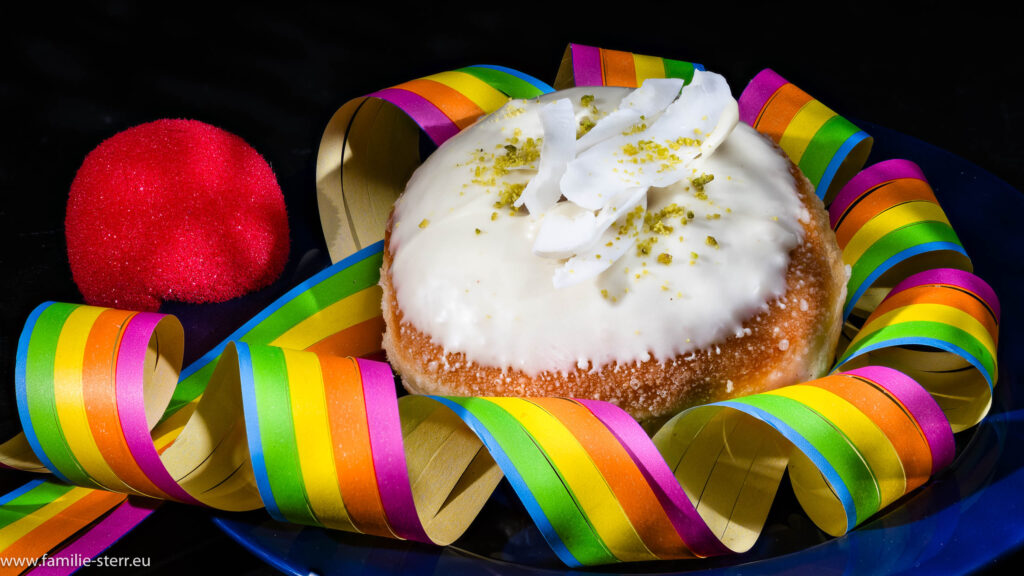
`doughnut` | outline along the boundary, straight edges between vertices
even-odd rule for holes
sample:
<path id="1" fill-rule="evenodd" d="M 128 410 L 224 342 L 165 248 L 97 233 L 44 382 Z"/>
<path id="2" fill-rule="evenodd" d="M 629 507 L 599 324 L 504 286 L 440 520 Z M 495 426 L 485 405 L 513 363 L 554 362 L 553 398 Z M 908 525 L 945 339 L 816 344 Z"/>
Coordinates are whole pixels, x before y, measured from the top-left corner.
<path id="1" fill-rule="evenodd" d="M 778 146 L 738 119 L 735 102 L 723 77 L 699 70 L 689 85 L 670 79 L 647 80 L 640 88 L 576 87 L 528 100 L 513 100 L 446 141 L 416 169 L 392 210 L 386 232 L 381 278 L 386 355 L 409 393 L 456 396 L 555 396 L 594 399 L 615 403 L 643 423 L 654 423 L 690 406 L 753 393 L 820 377 L 833 361 L 848 274 L 822 204 L 808 181 Z"/>

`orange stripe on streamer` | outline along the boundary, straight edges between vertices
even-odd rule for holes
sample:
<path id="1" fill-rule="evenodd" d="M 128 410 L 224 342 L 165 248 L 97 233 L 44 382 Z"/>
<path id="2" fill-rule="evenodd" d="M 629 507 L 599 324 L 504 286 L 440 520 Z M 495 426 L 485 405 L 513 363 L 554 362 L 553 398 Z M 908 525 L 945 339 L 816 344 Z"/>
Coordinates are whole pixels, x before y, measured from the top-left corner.
<path id="1" fill-rule="evenodd" d="M 605 85 L 611 86 L 634 87 L 638 87 L 635 65 L 633 55 L 627 52 L 615 50 L 601 49 L 601 55 L 603 75 Z"/>
<path id="2" fill-rule="evenodd" d="M 428 100 L 436 106 L 461 130 L 468 126 L 485 113 L 482 109 L 465 96 L 450 87 L 431 80 L 417 79 L 394 86 L 395 88 L 410 91 Z"/>
<path id="3" fill-rule="evenodd" d="M 874 218 L 890 208 L 905 204 L 916 203 L 939 205 L 929 185 L 923 181 L 906 179 L 891 183 L 864 197 L 852 208 L 846 214 L 838 225 L 835 232 L 840 249 L 845 249 L 854 235 Z"/>
<path id="4" fill-rule="evenodd" d="M 305 349 L 319 355 L 338 355 L 365 356 L 380 351 L 380 344 L 377 340 L 384 330 L 385 324 L 382 317 L 376 316 L 323 339 Z"/>
<path id="5" fill-rule="evenodd" d="M 888 182 L 863 196 L 850 208 L 845 213 L 835 227 L 835 233 L 840 249 L 844 248 L 855 233 L 871 219 L 889 207 L 902 203 L 917 201 L 923 201 L 939 204 L 930 186 L 925 181 L 914 179 L 902 179 L 898 181 Z"/>
<path id="6" fill-rule="evenodd" d="M 675 530 L 653 491 L 629 455 L 611 432 L 584 406 L 564 399 L 550 398 L 535 398 L 530 401 L 538 405 L 561 421 L 569 424 L 570 430 L 592 459 L 618 499 L 634 528 L 653 553 L 663 559 L 693 557 Z"/>
<path id="7" fill-rule="evenodd" d="M 125 500 L 124 494 L 75 487 L 71 493 L 65 495 L 67 501 L 61 499 L 39 511 L 32 521 L 38 524 L 15 542 L 0 552 L 6 558 L 38 558 L 57 547 L 61 543 Z M 1 568 L 0 574 L 6 573 L 7 568 Z M 15 569 L 12 574 L 20 573 L 22 569 Z M 46 510 L 52 506 L 53 510 Z"/>
<path id="8" fill-rule="evenodd" d="M 937 290 L 930 286 L 919 286 L 892 294 L 884 300 L 880 304 L 873 312 L 872 317 L 879 317 L 891 311 L 911 305 L 920 304 L 937 304 L 960 310 L 967 313 L 979 322 L 990 335 L 994 344 L 998 345 L 998 324 L 991 310 L 976 296 L 968 292 L 954 288 L 946 290 Z"/>
<path id="9" fill-rule="evenodd" d="M 829 390 L 848 401 L 869 418 L 884 432 L 896 451 L 903 466 L 906 483 L 905 494 L 925 483 L 931 475 L 932 466 L 931 453 L 927 440 L 922 434 L 916 423 L 899 402 L 874 385 L 865 385 L 868 381 L 854 380 L 845 376 L 831 376 L 809 382 L 808 384 Z"/>
<path id="10" fill-rule="evenodd" d="M 325 387 L 326 399 L 337 468 L 338 480 L 343 500 L 353 523 L 360 532 L 394 538 L 394 534 L 387 521 L 376 479 L 372 455 L 370 451 L 368 423 L 365 408 L 365 403 L 359 370 L 353 359 L 325 356 L 320 358 L 321 368 L 325 380 L 329 385 Z"/>
<path id="11" fill-rule="evenodd" d="M 787 84 L 778 89 L 758 115 L 753 127 L 763 134 L 767 135 L 777 142 L 781 139 L 791 121 L 804 106 L 813 99 L 810 95 L 792 84 Z"/>
<path id="12" fill-rule="evenodd" d="M 89 336 L 85 354 L 85 372 L 83 376 L 83 396 L 92 434 L 103 456 L 119 479 L 138 493 L 162 499 L 170 499 L 168 495 L 153 484 L 136 463 L 124 438 L 118 418 L 114 382 L 117 349 L 119 349 L 124 328 L 135 313 L 116 310 L 106 310 L 95 322 Z"/>

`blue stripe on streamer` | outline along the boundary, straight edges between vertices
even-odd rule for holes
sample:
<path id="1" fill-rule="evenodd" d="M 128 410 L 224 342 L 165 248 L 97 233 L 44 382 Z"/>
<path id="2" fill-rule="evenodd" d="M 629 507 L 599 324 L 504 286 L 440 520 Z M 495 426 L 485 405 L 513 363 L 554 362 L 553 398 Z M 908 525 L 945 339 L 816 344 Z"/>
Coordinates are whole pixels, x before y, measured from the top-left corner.
<path id="1" fill-rule="evenodd" d="M 861 130 L 848 138 L 834 155 L 827 166 L 820 179 L 816 192 L 819 198 L 823 199 L 832 181 L 843 162 L 854 147 L 864 140 L 870 137 L 867 133 Z"/>
<path id="2" fill-rule="evenodd" d="M 427 396 L 446 406 L 458 415 L 477 435 L 484 444 L 509 481 L 542 534 L 558 557 L 567 565 L 571 567 L 579 567 L 583 565 L 575 558 L 564 544 L 533 495 L 530 489 L 497 440 L 480 420 L 468 410 L 459 404 L 447 398 L 438 396 Z"/>
<path id="3" fill-rule="evenodd" d="M 45 479 L 36 479 L 25 484 L 0 497 L 0 507 L 27 493 L 39 486 L 45 483 Z"/>
<path id="4" fill-rule="evenodd" d="M 31 337 L 38 319 L 55 302 L 45 302 L 35 308 L 29 316 L 18 341 L 16 356 L 15 392 L 18 411 L 26 438 L 36 456 L 45 467 L 57 477 L 65 483 L 72 484 L 70 480 L 62 473 L 58 469 L 47 456 L 33 428 L 28 406 L 27 387 L 27 358 Z"/>
<path id="5" fill-rule="evenodd" d="M 262 451 L 260 431 L 251 353 L 248 345 L 242 342 L 236 342 L 235 345 L 238 356 L 239 372 L 247 438 L 252 466 L 258 489 L 265 507 L 270 515 L 277 520 L 284 522 L 288 521 L 281 511 L 274 498 L 264 457 Z"/>
<path id="6" fill-rule="evenodd" d="M 843 311 L 843 320 L 847 318 L 854 308 L 856 303 L 879 277 L 897 264 L 911 257 L 924 253 L 943 250 L 949 250 L 957 252 L 969 258 L 963 247 L 959 244 L 947 242 L 929 242 L 911 247 L 900 252 L 886 260 L 867 276 L 850 297 Z"/>
<path id="7" fill-rule="evenodd" d="M 990 374 L 983 364 L 975 355 L 960 347 L 940 339 L 924 338 L 898 338 L 890 340 L 886 340 L 866 346 L 858 348 L 851 354 L 838 361 L 830 373 L 836 373 L 840 366 L 859 356 L 878 349 L 900 346 L 927 346 L 943 350 L 961 357 L 978 370 L 983 376 L 988 384 L 990 392 L 994 392 L 994 384 Z"/>
<path id="8" fill-rule="evenodd" d="M 542 81 L 534 77 L 511 68 L 498 65 L 480 64 L 472 67 L 487 68 L 503 72 L 516 77 L 531 84 L 544 93 L 550 93 L 556 91 L 553 87 Z"/>
<path id="9" fill-rule="evenodd" d="M 735 401 L 724 401 L 712 404 L 714 406 L 723 406 L 735 409 L 748 414 L 765 422 L 777 430 L 811 460 L 832 487 L 843 506 L 847 519 L 847 531 L 852 530 L 857 524 L 857 513 L 851 493 L 839 474 L 829 461 L 804 437 L 782 420 L 772 414 L 754 406 Z"/>

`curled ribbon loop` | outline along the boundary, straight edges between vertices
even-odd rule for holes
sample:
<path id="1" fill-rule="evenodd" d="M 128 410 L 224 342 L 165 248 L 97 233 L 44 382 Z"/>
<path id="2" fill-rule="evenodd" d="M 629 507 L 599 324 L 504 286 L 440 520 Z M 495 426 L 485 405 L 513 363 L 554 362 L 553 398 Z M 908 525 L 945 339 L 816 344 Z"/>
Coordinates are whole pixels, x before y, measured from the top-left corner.
<path id="1" fill-rule="evenodd" d="M 845 183 L 864 166 L 873 144 L 872 137 L 770 69 L 765 69 L 752 79 L 739 98 L 740 119 L 774 140 L 788 155 L 814 185 L 818 195 L 827 205 Z"/>
<path id="2" fill-rule="evenodd" d="M 439 145 L 485 114 L 495 111 L 511 98 L 531 98 L 553 91 L 552 87 L 537 79 L 509 68 L 489 65 L 478 65 L 433 75 L 407 82 L 351 100 L 339 109 L 328 122 L 318 152 L 316 180 L 320 217 L 329 252 L 335 262 L 383 238 L 391 207 L 420 161 L 419 130 L 423 131 L 435 145 Z"/>
<path id="3" fill-rule="evenodd" d="M 103 534 L 127 531 L 149 511 L 124 495 L 177 501 L 225 510 L 265 509 L 277 520 L 442 545 L 455 541 L 469 526 L 502 478 L 507 478 L 549 545 L 567 566 L 721 555 L 748 550 L 757 540 L 784 472 L 808 516 L 828 534 L 841 535 L 917 487 L 954 459 L 953 433 L 976 424 L 986 413 L 996 381 L 999 303 L 989 286 L 966 270 L 901 264 L 915 254 L 939 250 L 970 267 L 955 235 L 936 246 L 931 235 L 906 232 L 949 225 L 919 169 L 904 160 L 878 164 L 850 180 L 844 172 L 863 161 L 870 138 L 768 70 L 754 79 L 740 100 L 755 125 L 778 141 L 815 181 L 822 196 L 849 180 L 832 205 L 832 223 L 853 269 L 848 306 L 860 303 L 865 321 L 853 330 L 832 374 L 803 384 L 693 408 L 675 416 L 651 437 L 627 414 L 609 402 L 562 398 L 469 398 L 398 395 L 390 366 L 377 360 L 383 328 L 379 282 L 384 224 L 392 201 L 418 160 L 418 125 L 438 144 L 510 97 L 530 98 L 552 87 L 506 67 L 475 66 L 423 78 L 355 99 L 339 109 L 325 132 L 316 174 L 322 218 L 337 263 L 298 285 L 189 367 L 181 369 L 184 334 L 174 317 L 59 303 L 44 303 L 31 314 L 18 343 L 16 393 L 24 434 L 0 446 L 0 463 L 20 469 L 52 472 L 58 481 L 33 481 L 0 499 L 0 550 L 45 553 L 101 517 L 97 527 L 65 549 L 102 551 Z M 637 85 L 646 78 L 692 74 L 700 66 L 572 44 L 555 85 Z M 863 296 L 879 286 L 881 297 Z"/>
<path id="4" fill-rule="evenodd" d="M 576 44 L 567 47 L 555 84 L 556 89 L 563 89 L 575 86 L 613 86 L 637 88 L 648 78 L 681 78 L 687 84 L 692 80 L 695 70 L 704 70 L 704 65 L 652 56 L 643 55 Z"/>
<path id="5" fill-rule="evenodd" d="M 858 305 L 862 313 L 870 310 L 895 283 L 915 272 L 941 266 L 971 271 L 972 265 L 924 175 L 916 164 L 905 160 L 887 160 L 863 170 L 844 187 L 830 206 L 830 221 L 843 254 L 844 262 L 851 266 L 848 295 L 844 308 L 844 317 L 850 316 Z"/>
<path id="6" fill-rule="evenodd" d="M 995 294 L 985 282 L 972 274 L 954 269 L 932 269 L 910 276 L 893 288 L 871 315 L 840 357 L 837 366 L 847 368 L 876 363 L 896 368 L 912 377 L 935 396 L 956 432 L 974 426 L 987 414 L 992 398 L 992 389 L 998 377 L 997 356 L 999 305 Z"/>
<path id="7" fill-rule="evenodd" d="M 410 396 L 397 399 L 392 373 L 386 363 L 237 341 L 225 345 L 201 397 L 149 429 L 158 418 L 169 395 L 152 382 L 166 372 L 173 382 L 180 362 L 181 332 L 174 318 L 156 314 L 128 315 L 81 305 L 44 304 L 23 334 L 25 430 L 41 461 L 85 486 L 125 486 L 137 493 L 235 511 L 264 507 L 278 520 L 441 544 L 453 542 L 470 524 L 504 473 L 556 553 L 570 566 L 712 555 L 747 550 L 756 541 L 782 474 L 788 469 L 800 503 L 823 530 L 838 536 L 914 488 L 953 459 L 952 429 L 939 405 L 924 388 L 892 368 L 868 367 L 769 392 L 691 409 L 673 418 L 652 439 L 622 410 L 600 401 L 551 398 L 461 398 Z M 121 420 L 113 435 L 127 446 L 123 462 L 93 448 L 99 428 L 82 428 L 83 436 L 70 441 L 72 405 L 48 411 L 63 384 L 55 365 L 85 354 L 85 347 L 69 345 L 74 337 L 93 342 L 103 358 L 115 358 L 114 378 L 97 384 L 90 394 L 117 398 L 149 383 L 151 395 L 127 402 L 81 407 L 87 421 Z M 912 281 L 894 293 L 899 295 L 920 285 Z M 137 449 L 144 433 L 151 450 Z"/>

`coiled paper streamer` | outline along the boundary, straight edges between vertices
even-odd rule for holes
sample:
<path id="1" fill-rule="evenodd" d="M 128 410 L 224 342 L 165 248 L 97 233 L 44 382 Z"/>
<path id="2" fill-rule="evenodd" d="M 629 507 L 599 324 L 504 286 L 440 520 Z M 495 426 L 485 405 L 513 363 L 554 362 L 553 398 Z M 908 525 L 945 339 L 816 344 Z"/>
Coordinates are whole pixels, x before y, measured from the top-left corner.
<path id="1" fill-rule="evenodd" d="M 952 432 L 975 424 L 986 412 L 995 382 L 999 305 L 989 286 L 968 271 L 932 268 L 897 281 L 844 352 L 833 374 L 812 382 L 687 410 L 669 421 L 651 440 L 631 417 L 611 404 L 583 399 L 398 397 L 388 365 L 361 357 L 377 351 L 381 327 L 378 279 L 382 244 L 375 241 L 296 287 L 179 375 L 183 334 L 174 317 L 57 303 L 42 304 L 30 317 L 19 342 L 16 386 L 25 434 L 0 447 L 6 465 L 51 472 L 61 480 L 102 490 L 75 488 L 54 481 L 32 482 L 0 500 L 0 545 L 5 553 L 55 546 L 96 517 L 106 529 L 127 529 L 147 513 L 143 506 L 120 504 L 125 497 L 110 490 L 231 510 L 263 508 L 280 520 L 440 544 L 451 543 L 464 531 L 504 474 L 554 551 L 569 566 L 713 555 L 749 549 L 756 539 L 782 475 L 787 470 L 806 513 L 826 532 L 839 536 L 922 483 L 953 459 Z M 378 120 L 394 127 L 398 114 L 361 115 L 377 96 L 349 105 L 348 130 L 328 149 L 338 153 L 317 188 L 347 190 L 385 164 L 368 157 L 358 134 L 372 135 Z M 65 550 L 102 550 L 93 530 Z M 477 111 L 438 101 L 435 110 Z M 351 242 L 373 237 L 352 233 Z M 324 138 L 340 136 L 329 127 Z"/>
<path id="2" fill-rule="evenodd" d="M 838 190 L 865 164 L 874 140 L 863 131 L 770 69 L 765 69 L 753 78 L 739 98 L 740 119 L 775 140 L 814 185 L 819 197 L 829 204 Z"/>
<path id="3" fill-rule="evenodd" d="M 852 314 L 857 303 L 876 285 L 882 288 L 874 291 L 874 302 L 868 302 L 861 308 L 870 311 L 877 303 L 877 296 L 885 293 L 895 285 L 890 278 L 905 278 L 915 271 L 925 270 L 939 265 L 972 271 L 971 263 L 920 168 L 910 161 L 896 159 L 881 162 L 862 171 L 843 187 L 829 208 L 831 226 L 835 232 L 845 263 L 852 267 L 847 300 L 844 306 L 844 318 Z"/>
<path id="4" fill-rule="evenodd" d="M 535 78 L 501 66 L 479 65 L 433 75 L 401 84 L 349 101 L 334 114 L 326 127 L 318 153 L 316 179 L 321 221 L 330 255 L 335 262 L 381 239 L 392 204 L 419 162 L 419 130 L 423 131 L 437 146 L 483 115 L 497 110 L 510 98 L 530 98 L 553 91 L 552 87 Z"/>
<path id="5" fill-rule="evenodd" d="M 555 84 L 560 89 L 576 86 L 603 86 L 638 87 L 648 78 L 681 78 L 688 84 L 692 79 L 695 70 L 704 70 L 704 65 L 652 56 L 634 54 L 626 52 L 575 44 L 571 44 L 566 51 Z"/>

